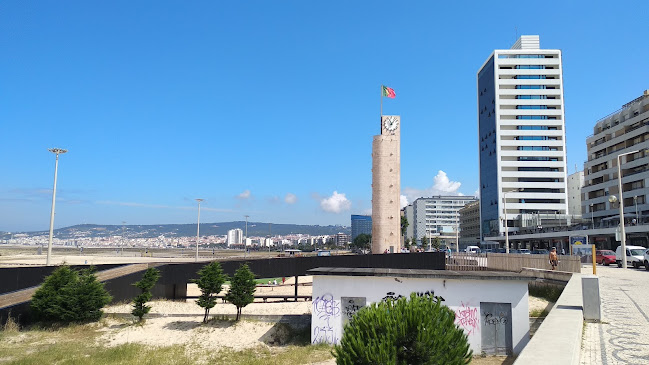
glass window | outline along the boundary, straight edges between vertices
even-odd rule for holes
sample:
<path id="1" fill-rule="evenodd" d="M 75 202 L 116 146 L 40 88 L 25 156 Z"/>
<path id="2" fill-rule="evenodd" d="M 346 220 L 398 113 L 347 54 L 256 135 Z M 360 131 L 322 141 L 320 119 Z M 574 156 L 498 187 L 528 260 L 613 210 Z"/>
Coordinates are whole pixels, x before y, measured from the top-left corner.
<path id="1" fill-rule="evenodd" d="M 544 75 L 518 75 L 513 78 L 515 79 L 546 79 L 546 76 Z"/>
<path id="2" fill-rule="evenodd" d="M 518 65 L 514 68 L 519 69 L 545 69 L 545 66 L 543 65 Z"/>
<path id="3" fill-rule="evenodd" d="M 547 105 L 518 105 L 517 104 L 516 109 L 546 109 L 548 108 Z"/>
<path id="4" fill-rule="evenodd" d="M 515 89 L 546 89 L 546 86 L 544 85 L 516 85 Z"/>

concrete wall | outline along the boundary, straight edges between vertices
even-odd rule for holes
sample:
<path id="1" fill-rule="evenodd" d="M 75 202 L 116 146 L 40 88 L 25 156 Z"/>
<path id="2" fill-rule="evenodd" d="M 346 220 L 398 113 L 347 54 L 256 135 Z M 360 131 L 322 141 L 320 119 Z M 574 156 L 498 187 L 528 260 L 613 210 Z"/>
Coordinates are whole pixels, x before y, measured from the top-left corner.
<path id="1" fill-rule="evenodd" d="M 501 254 L 487 253 L 487 262 L 488 270 L 507 271 L 514 271 L 518 272 L 525 268 L 531 268 L 549 270 L 552 268 L 549 262 L 549 255 L 511 254 Z M 579 256 L 559 255 L 559 263 L 557 267 L 558 271 L 577 273 L 581 272 L 581 264 Z"/>
<path id="2" fill-rule="evenodd" d="M 341 297 L 364 298 L 366 305 L 379 301 L 388 296 L 408 296 L 413 292 L 431 292 L 444 298 L 444 304 L 457 313 L 456 323 L 467 333 L 472 350 L 478 355 L 482 350 L 481 330 L 482 326 L 480 306 L 480 302 L 510 303 L 512 308 L 512 341 L 514 353 L 518 354 L 525 346 L 529 339 L 529 323 L 527 281 L 509 280 L 469 280 L 426 278 L 405 278 L 362 276 L 355 277 L 347 276 L 313 276 L 313 299 L 311 333 L 311 339 L 313 343 L 323 342 L 338 343 L 342 337 L 343 321 L 350 309 L 341 301 Z"/>

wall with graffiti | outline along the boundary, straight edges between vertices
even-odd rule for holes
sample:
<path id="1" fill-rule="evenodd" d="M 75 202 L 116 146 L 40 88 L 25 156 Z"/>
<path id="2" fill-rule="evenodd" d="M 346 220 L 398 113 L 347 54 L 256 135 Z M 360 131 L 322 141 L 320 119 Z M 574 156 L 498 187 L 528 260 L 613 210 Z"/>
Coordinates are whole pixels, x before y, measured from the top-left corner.
<path id="1" fill-rule="evenodd" d="M 443 303 L 455 312 L 457 325 L 467 333 L 473 352 L 480 354 L 483 350 L 483 339 L 488 342 L 491 337 L 481 330 L 490 331 L 492 327 L 506 325 L 509 336 L 507 345 L 514 354 L 518 354 L 529 340 L 529 323 L 527 282 L 523 280 L 502 280 L 494 279 L 482 280 L 427 278 L 381 277 L 371 276 L 324 276 L 314 276 L 313 285 L 312 318 L 312 342 L 338 343 L 342 335 L 344 325 L 350 321 L 355 313 L 366 305 L 389 298 L 398 298 L 402 296 L 409 296 L 411 292 L 432 293 L 443 298 Z M 495 303 L 511 306 L 511 312 L 481 313 L 481 302 L 484 308 L 492 308 Z"/>

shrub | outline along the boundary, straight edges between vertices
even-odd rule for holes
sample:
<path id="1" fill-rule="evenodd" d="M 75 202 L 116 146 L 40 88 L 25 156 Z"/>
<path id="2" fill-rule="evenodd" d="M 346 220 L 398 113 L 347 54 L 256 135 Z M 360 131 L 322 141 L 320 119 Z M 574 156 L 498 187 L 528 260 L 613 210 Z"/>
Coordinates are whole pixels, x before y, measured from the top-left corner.
<path id="1" fill-rule="evenodd" d="M 441 304 L 440 299 L 431 295 L 418 295 L 414 293 L 408 298 L 404 297 L 397 300 L 389 300 L 374 304 L 360 310 L 345 327 L 340 343 L 334 347 L 333 353 L 337 364 L 467 364 L 471 361 L 472 352 L 469 348 L 468 339 L 463 330 L 455 325 L 455 315 L 453 311 Z"/>
<path id="2" fill-rule="evenodd" d="M 236 271 L 231 281 L 229 291 L 226 295 L 225 299 L 237 307 L 236 321 L 240 319 L 242 308 L 246 306 L 254 301 L 254 294 L 256 287 L 256 282 L 254 278 L 254 275 L 250 270 L 247 264 L 242 264 Z"/>
<path id="3" fill-rule="evenodd" d="M 199 279 L 195 280 L 194 281 L 202 292 L 197 301 L 197 305 L 205 309 L 205 312 L 203 322 L 206 323 L 208 318 L 210 309 L 214 307 L 216 303 L 216 295 L 221 292 L 222 286 L 228 278 L 223 272 L 220 263 L 216 262 L 212 262 L 199 270 Z"/>
<path id="4" fill-rule="evenodd" d="M 31 306 L 37 318 L 41 320 L 67 323 L 96 321 L 100 319 L 103 313 L 101 309 L 111 301 L 111 297 L 104 288 L 102 283 L 98 282 L 93 268 L 76 271 L 65 265 L 58 268 L 49 276 L 45 278 L 44 282 L 34 295 L 32 299 Z"/>
<path id="5" fill-rule="evenodd" d="M 145 272 L 141 280 L 133 284 L 135 286 L 141 290 L 141 293 L 133 299 L 133 309 L 131 313 L 141 321 L 144 315 L 150 311 L 151 307 L 146 305 L 146 304 L 152 297 L 150 290 L 154 287 L 160 276 L 159 270 L 152 268 L 148 268 Z"/>

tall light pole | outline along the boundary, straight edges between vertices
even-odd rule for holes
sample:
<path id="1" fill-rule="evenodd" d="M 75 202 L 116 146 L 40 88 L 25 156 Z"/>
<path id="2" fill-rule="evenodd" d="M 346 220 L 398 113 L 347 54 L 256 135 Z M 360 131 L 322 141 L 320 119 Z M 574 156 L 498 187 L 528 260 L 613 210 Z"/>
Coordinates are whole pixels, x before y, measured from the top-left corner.
<path id="1" fill-rule="evenodd" d="M 248 221 L 249 215 L 246 215 L 244 216 L 246 220 L 245 229 L 244 247 L 244 256 L 246 251 L 247 253 L 247 233 Z"/>
<path id="2" fill-rule="evenodd" d="M 200 220 L 200 205 L 203 200 L 204 202 L 204 199 L 195 199 L 198 203 L 198 209 L 197 228 L 196 248 L 196 259 L 195 257 L 196 262 L 198 261 L 199 253 L 199 244 Z"/>
<path id="3" fill-rule="evenodd" d="M 594 216 L 593 212 L 594 206 L 593 204 L 590 204 L 590 208 L 591 218 L 592 229 L 594 229 L 595 228 L 594 223 Z"/>
<path id="4" fill-rule="evenodd" d="M 508 192 L 503 192 L 503 203 L 504 217 L 505 239 L 506 252 L 508 255 L 509 251 L 509 247 L 508 228 L 507 217 L 506 202 L 506 198 L 507 194 L 511 192 L 516 192 L 520 190 L 516 189 L 515 190 L 507 191 Z"/>
<path id="5" fill-rule="evenodd" d="M 68 151 L 65 149 L 55 148 L 47 149 L 56 155 L 55 166 L 54 182 L 53 189 L 52 202 L 49 233 L 48 247 L 46 263 L 47 267 L 51 265 L 51 257 L 53 234 L 53 230 L 55 211 L 56 188 L 57 184 L 57 180 L 58 164 L 59 154 L 63 154 Z"/>
<path id="6" fill-rule="evenodd" d="M 622 268 L 627 268 L 626 243 L 626 239 L 624 219 L 624 202 L 622 186 L 622 182 L 621 157 L 624 156 L 640 152 L 640 150 L 636 150 L 625 153 L 617 155 L 618 180 L 619 202 L 620 225 L 621 229 L 621 240 L 622 262 Z"/>
<path id="7" fill-rule="evenodd" d="M 637 201 L 638 196 L 637 195 L 633 197 L 634 201 L 636 214 L 636 224 L 638 224 L 640 223 L 639 220 L 638 210 Z"/>

